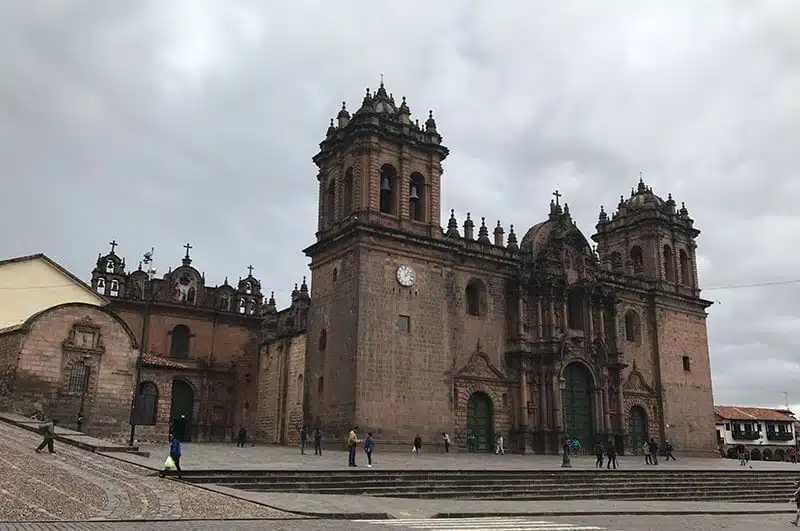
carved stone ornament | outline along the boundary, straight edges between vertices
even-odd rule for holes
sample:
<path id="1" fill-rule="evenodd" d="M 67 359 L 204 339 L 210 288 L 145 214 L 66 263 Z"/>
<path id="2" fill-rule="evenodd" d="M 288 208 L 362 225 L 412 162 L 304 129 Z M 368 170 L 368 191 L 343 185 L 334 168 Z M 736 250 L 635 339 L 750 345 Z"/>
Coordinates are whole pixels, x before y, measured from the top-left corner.
<path id="1" fill-rule="evenodd" d="M 505 380 L 505 377 L 501 371 L 492 365 L 488 357 L 483 352 L 475 352 L 470 358 L 466 365 L 458 371 L 457 378 L 472 379 Z"/>
<path id="2" fill-rule="evenodd" d="M 653 388 L 647 384 L 642 374 L 638 371 L 634 364 L 634 366 L 625 383 L 623 389 L 626 394 L 632 394 L 653 395 Z"/>
<path id="3" fill-rule="evenodd" d="M 79 351 L 96 354 L 101 354 L 105 352 L 104 344 L 100 326 L 96 325 L 88 314 L 75 322 L 68 336 L 61 344 L 65 350 Z"/>

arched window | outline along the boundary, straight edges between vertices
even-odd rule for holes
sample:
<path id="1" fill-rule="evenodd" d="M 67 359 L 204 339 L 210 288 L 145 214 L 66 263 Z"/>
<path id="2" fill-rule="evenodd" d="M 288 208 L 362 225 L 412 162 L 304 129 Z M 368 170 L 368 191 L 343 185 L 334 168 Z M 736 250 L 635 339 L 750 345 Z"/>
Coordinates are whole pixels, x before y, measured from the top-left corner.
<path id="1" fill-rule="evenodd" d="M 247 309 L 248 307 L 247 313 L 250 315 L 255 315 L 256 309 L 256 304 L 255 300 L 249 300 L 247 304 Z"/>
<path id="2" fill-rule="evenodd" d="M 353 172 L 352 168 L 348 168 L 346 171 L 343 183 L 342 198 L 342 212 L 343 216 L 347 216 L 351 213 L 353 205 Z"/>
<path id="3" fill-rule="evenodd" d="M 387 164 L 381 167 L 380 174 L 380 212 L 395 215 L 397 212 L 397 176 L 396 171 L 393 166 Z"/>
<path id="4" fill-rule="evenodd" d="M 584 330 L 584 302 L 582 294 L 579 290 L 573 290 L 569 292 L 567 299 L 567 319 L 569 329 L 576 330 Z"/>
<path id="5" fill-rule="evenodd" d="M 325 218 L 325 226 L 328 226 L 335 221 L 335 202 L 336 196 L 335 179 L 330 179 L 325 190 L 325 194 L 323 211 Z"/>
<path id="6" fill-rule="evenodd" d="M 319 377 L 318 381 L 317 390 L 318 394 L 322 396 L 324 389 L 324 379 L 323 377 Z"/>
<path id="7" fill-rule="evenodd" d="M 106 286 L 105 279 L 101 277 L 102 278 L 98 278 L 96 287 L 96 291 L 100 294 L 105 294 L 105 290 Z"/>
<path id="8" fill-rule="evenodd" d="M 332 280 L 335 282 L 337 280 L 338 276 L 338 269 L 334 267 L 332 275 Z"/>
<path id="9" fill-rule="evenodd" d="M 188 303 L 193 304 L 195 303 L 196 295 L 196 289 L 192 286 L 187 290 L 186 301 Z"/>
<path id="10" fill-rule="evenodd" d="M 611 255 L 611 263 L 612 271 L 619 272 L 623 270 L 623 263 L 621 254 L 618 252 L 613 252 Z"/>
<path id="11" fill-rule="evenodd" d="M 681 283 L 688 286 L 692 285 L 691 276 L 691 271 L 689 263 L 689 259 L 687 254 L 685 250 L 681 249 L 679 252 L 680 276 Z"/>
<path id="12" fill-rule="evenodd" d="M 675 282 L 674 257 L 672 249 L 669 245 L 664 245 L 663 248 L 664 271 L 665 279 L 669 282 Z"/>
<path id="13" fill-rule="evenodd" d="M 155 425 L 157 421 L 157 414 L 158 392 L 157 388 L 153 382 L 146 381 L 140 384 L 136 407 L 136 423 L 140 425 Z"/>
<path id="14" fill-rule="evenodd" d="M 119 294 L 119 284 L 118 280 L 114 279 L 115 280 L 111 280 L 109 294 L 112 296 L 118 296 Z"/>
<path id="15" fill-rule="evenodd" d="M 244 287 L 246 295 L 247 294 L 251 294 L 252 292 L 252 284 L 248 281 L 249 282 L 245 282 Z"/>
<path id="16" fill-rule="evenodd" d="M 238 313 L 243 314 L 246 312 L 246 303 L 244 299 L 240 299 L 239 302 Z"/>
<path id="17" fill-rule="evenodd" d="M 109 259 L 106 263 L 106 272 L 111 273 L 113 273 L 115 269 L 114 263 L 113 260 Z"/>
<path id="18" fill-rule="evenodd" d="M 409 216 L 412 220 L 419 221 L 425 221 L 425 181 L 423 176 L 419 173 L 416 172 L 411 174 L 409 189 Z"/>
<path id="19" fill-rule="evenodd" d="M 625 322 L 625 335 L 626 341 L 638 344 L 641 340 L 641 322 L 638 313 L 633 310 L 628 310 L 625 314 L 624 318 Z"/>
<path id="20" fill-rule="evenodd" d="M 69 385 L 69 392 L 73 392 L 82 393 L 88 391 L 89 375 L 89 367 L 82 361 L 78 361 L 73 364 L 70 374 Z"/>
<path id="21" fill-rule="evenodd" d="M 298 373 L 297 379 L 296 398 L 296 403 L 301 404 L 303 401 L 304 392 L 304 388 L 303 375 Z"/>
<path id="22" fill-rule="evenodd" d="M 468 315 L 477 316 L 485 315 L 486 311 L 486 288 L 482 281 L 473 278 L 467 285 L 465 290 L 467 311 Z"/>
<path id="23" fill-rule="evenodd" d="M 633 267 L 635 274 L 639 274 L 643 272 L 644 268 L 643 259 L 643 253 L 641 247 L 637 246 L 631 247 L 630 257 Z"/>
<path id="24" fill-rule="evenodd" d="M 319 351 L 325 351 L 327 344 L 327 334 L 325 329 L 323 329 L 320 333 L 318 341 L 318 347 Z"/>
<path id="25" fill-rule="evenodd" d="M 174 327 L 171 333 L 170 354 L 172 357 L 181 358 L 187 358 L 189 354 L 190 334 L 190 329 L 185 325 L 180 324 Z"/>
<path id="26" fill-rule="evenodd" d="M 223 311 L 230 311 L 230 301 L 229 297 L 225 296 L 224 296 L 220 298 L 219 308 Z"/>

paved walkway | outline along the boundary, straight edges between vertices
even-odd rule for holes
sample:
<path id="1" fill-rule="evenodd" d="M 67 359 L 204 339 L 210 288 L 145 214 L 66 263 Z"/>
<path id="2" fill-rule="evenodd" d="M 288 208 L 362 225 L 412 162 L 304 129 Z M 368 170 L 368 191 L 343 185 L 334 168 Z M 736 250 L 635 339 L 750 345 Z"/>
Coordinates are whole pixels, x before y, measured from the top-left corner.
<path id="1" fill-rule="evenodd" d="M 323 456 L 315 456 L 312 449 L 301 457 L 299 448 L 268 445 L 249 445 L 244 448 L 237 448 L 235 444 L 213 443 L 183 443 L 182 467 L 186 469 L 203 470 L 338 470 L 347 469 L 347 452 L 339 449 L 333 450 L 323 449 Z M 561 457 L 553 455 L 526 455 L 508 454 L 501 456 L 486 454 L 426 452 L 424 448 L 420 457 L 415 457 L 411 453 L 399 452 L 382 453 L 379 444 L 373 457 L 374 470 L 412 470 L 416 469 L 447 470 L 561 470 Z M 678 469 L 693 470 L 741 470 L 738 460 L 718 458 L 682 458 L 679 453 L 676 461 L 663 462 L 657 467 L 645 465 L 643 456 L 623 456 L 618 458 L 621 468 L 628 470 Z M 142 450 L 150 452 L 150 457 L 117 454 L 113 456 L 138 464 L 154 468 L 161 467 L 168 452 L 168 444 L 141 446 Z M 753 470 L 796 470 L 800 477 L 800 465 L 786 462 L 752 462 Z M 592 455 L 572 458 L 573 470 L 594 469 L 595 460 Z M 360 449 L 357 460 L 361 465 L 365 464 L 364 450 Z"/>
<path id="2" fill-rule="evenodd" d="M 201 489 L 173 480 L 162 480 L 143 469 L 57 442 L 55 454 L 34 454 L 34 449 L 42 440 L 37 434 L 0 422 L 0 521 L 48 520 L 127 519 L 165 518 L 174 519 L 190 518 L 249 517 L 272 518 L 290 516 L 284 513 L 250 502 Z"/>

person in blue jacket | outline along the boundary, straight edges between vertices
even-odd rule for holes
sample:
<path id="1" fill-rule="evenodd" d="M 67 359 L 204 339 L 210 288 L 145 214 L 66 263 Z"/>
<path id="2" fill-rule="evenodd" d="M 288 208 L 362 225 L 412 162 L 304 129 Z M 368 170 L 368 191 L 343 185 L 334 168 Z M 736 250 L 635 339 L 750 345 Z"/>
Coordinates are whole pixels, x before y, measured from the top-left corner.
<path id="1" fill-rule="evenodd" d="M 179 480 L 182 476 L 182 473 L 180 465 L 181 451 L 181 445 L 178 437 L 173 435 L 170 445 L 170 456 L 174 462 L 177 473 Z M 165 477 L 166 472 L 166 468 L 160 473 L 160 477 Z"/>

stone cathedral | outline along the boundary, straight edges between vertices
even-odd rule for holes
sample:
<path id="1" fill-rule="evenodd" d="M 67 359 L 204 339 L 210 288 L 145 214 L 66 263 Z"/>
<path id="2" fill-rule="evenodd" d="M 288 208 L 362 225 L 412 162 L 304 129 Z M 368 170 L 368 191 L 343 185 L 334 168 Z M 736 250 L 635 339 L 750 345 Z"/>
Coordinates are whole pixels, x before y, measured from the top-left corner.
<path id="1" fill-rule="evenodd" d="M 563 438 L 578 438 L 586 449 L 598 441 L 614 443 L 620 451 L 629 452 L 648 437 L 670 441 L 682 454 L 711 454 L 716 448 L 706 320 L 709 301 L 700 298 L 695 241 L 699 233 L 685 205 L 658 196 L 640 179 L 628 198 L 621 196 L 614 212 L 601 208 L 591 245 L 571 217 L 568 204 L 558 193 L 541 201 L 542 219 L 523 233 L 468 214 L 460 223 L 450 210 L 446 228 L 441 227 L 442 161 L 449 155 L 431 111 L 424 123 L 414 120 L 404 97 L 399 105 L 381 82 L 351 115 L 343 104 L 313 159 L 318 167 L 319 207 L 316 242 L 304 251 L 311 259 L 311 284 L 302 363 L 292 374 L 304 424 L 322 429 L 328 438 L 343 437 L 352 424 L 373 433 L 382 445 L 409 445 L 418 433 L 428 445 L 440 441 L 442 432 L 449 432 L 460 450 L 491 451 L 495 434 L 502 434 L 515 452 L 556 453 Z M 278 329 L 266 340 L 266 351 L 282 335 Z M 272 358 L 260 361 L 262 367 L 277 366 Z"/>

